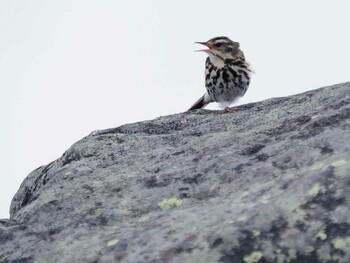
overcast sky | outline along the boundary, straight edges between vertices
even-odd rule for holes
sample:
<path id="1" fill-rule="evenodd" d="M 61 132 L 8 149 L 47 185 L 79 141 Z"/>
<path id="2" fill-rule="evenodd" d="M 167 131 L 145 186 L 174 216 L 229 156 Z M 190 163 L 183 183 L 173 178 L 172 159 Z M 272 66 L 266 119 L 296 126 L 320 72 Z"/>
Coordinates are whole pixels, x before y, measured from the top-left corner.
<path id="1" fill-rule="evenodd" d="M 1 149 L 0 154 L 0 218 L 7 218 L 10 202 L 25 177 L 33 170 L 58 158 L 75 142 L 95 130 L 108 128 L 184 111 L 204 93 L 204 68 L 205 54 L 192 52 L 199 48 L 194 42 L 207 40 L 213 37 L 223 35 L 241 43 L 241 47 L 255 72 L 249 90 L 239 104 L 298 93 L 324 86 L 349 81 L 350 71 L 350 18 L 348 1 L 299 0 L 287 1 L 273 0 L 239 1 L 195 1 L 59 0 L 0 0 L 0 110 L 2 126 L 0 130 Z"/>

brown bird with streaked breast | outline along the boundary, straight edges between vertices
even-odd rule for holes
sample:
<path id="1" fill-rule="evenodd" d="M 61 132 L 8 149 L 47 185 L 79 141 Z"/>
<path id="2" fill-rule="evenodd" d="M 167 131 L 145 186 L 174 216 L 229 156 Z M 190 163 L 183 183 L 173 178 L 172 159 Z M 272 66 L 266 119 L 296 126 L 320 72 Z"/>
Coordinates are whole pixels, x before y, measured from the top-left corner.
<path id="1" fill-rule="evenodd" d="M 250 82 L 251 72 L 250 66 L 246 61 L 243 53 L 240 49 L 240 44 L 229 39 L 229 37 L 221 36 L 213 38 L 206 42 L 195 42 L 199 44 L 205 45 L 208 49 L 198 50 L 199 51 L 205 51 L 208 55 L 205 65 L 205 84 L 207 91 L 189 110 L 201 109 L 211 102 L 219 102 L 224 108 L 224 112 L 231 112 L 237 109 L 237 107 L 227 107 L 245 94 L 248 88 Z"/>

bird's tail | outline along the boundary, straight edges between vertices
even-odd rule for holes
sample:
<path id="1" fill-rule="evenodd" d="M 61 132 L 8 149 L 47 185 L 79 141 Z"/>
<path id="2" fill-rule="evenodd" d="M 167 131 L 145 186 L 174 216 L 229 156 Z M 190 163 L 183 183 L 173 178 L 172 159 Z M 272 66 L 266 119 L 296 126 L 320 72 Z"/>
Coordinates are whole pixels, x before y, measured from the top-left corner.
<path id="1" fill-rule="evenodd" d="M 206 96 L 205 95 L 207 94 L 205 94 L 191 106 L 188 111 L 194 110 L 197 109 L 201 109 L 205 107 L 209 102 L 206 100 Z"/>

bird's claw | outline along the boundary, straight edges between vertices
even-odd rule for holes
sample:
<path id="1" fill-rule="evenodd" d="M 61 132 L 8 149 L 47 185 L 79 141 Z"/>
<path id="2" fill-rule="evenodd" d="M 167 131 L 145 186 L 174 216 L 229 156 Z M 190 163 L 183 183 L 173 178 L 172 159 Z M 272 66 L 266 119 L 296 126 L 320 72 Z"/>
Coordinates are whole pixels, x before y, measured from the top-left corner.
<path id="1" fill-rule="evenodd" d="M 220 111 L 220 114 L 230 113 L 236 111 L 240 109 L 239 107 L 225 107 L 224 110 Z"/>

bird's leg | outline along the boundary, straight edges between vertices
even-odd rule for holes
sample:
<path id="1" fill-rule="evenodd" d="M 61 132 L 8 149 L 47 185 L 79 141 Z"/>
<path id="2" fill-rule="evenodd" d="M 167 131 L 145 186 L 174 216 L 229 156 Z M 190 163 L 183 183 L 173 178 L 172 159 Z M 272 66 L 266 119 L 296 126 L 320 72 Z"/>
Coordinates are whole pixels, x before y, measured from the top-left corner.
<path id="1" fill-rule="evenodd" d="M 240 110 L 240 108 L 238 107 L 225 107 L 224 110 L 220 111 L 221 114 L 234 112 L 235 111 Z"/>
<path id="2" fill-rule="evenodd" d="M 234 107 L 225 107 L 224 111 L 227 112 L 231 112 L 235 111 L 240 110 L 240 107 L 236 106 Z"/>

